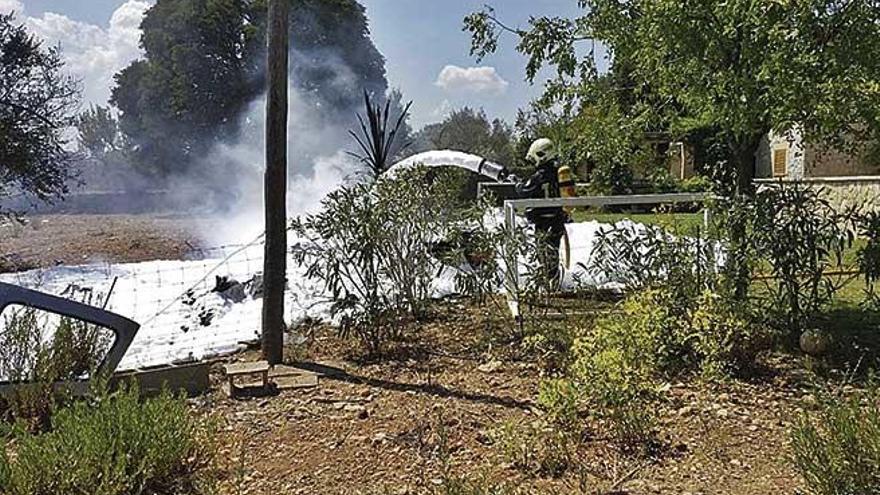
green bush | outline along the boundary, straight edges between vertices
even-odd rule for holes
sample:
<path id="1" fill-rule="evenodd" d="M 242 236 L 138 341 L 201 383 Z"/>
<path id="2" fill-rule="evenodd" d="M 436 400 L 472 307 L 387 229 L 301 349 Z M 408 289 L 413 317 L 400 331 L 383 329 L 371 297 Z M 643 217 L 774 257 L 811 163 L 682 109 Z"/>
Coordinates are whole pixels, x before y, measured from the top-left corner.
<path id="1" fill-rule="evenodd" d="M 569 371 L 570 376 L 584 398 L 588 407 L 593 415 L 608 422 L 612 433 L 620 444 L 627 448 L 632 448 L 642 445 L 652 437 L 653 417 L 647 403 L 654 398 L 656 388 L 654 380 L 663 363 L 668 346 L 662 342 L 666 339 L 663 331 L 670 317 L 664 306 L 655 303 L 658 293 L 652 290 L 629 298 L 623 303 L 620 313 L 598 320 L 592 331 L 577 339 L 573 347 L 573 362 Z"/>
<path id="2" fill-rule="evenodd" d="M 706 290 L 698 299 L 695 306 L 689 313 L 688 329 L 684 331 L 691 335 L 688 344 L 692 347 L 696 362 L 705 376 L 712 378 L 741 374 L 753 368 L 756 361 L 760 354 L 772 346 L 774 338 L 773 332 L 765 326 L 748 318 L 741 309 L 724 300 L 724 296 Z"/>
<path id="3" fill-rule="evenodd" d="M 579 437 L 577 432 L 538 420 L 537 421 L 520 425 L 509 421 L 502 424 L 494 433 L 494 441 L 506 462 L 520 471 L 543 476 L 558 477 L 563 475 L 577 459 L 576 453 Z"/>
<path id="4" fill-rule="evenodd" d="M 712 184 L 711 180 L 701 175 L 697 175 L 684 180 L 678 183 L 677 188 L 678 191 L 686 193 L 693 193 L 708 192 L 712 190 Z"/>
<path id="5" fill-rule="evenodd" d="M 293 220 L 291 230 L 300 241 L 292 248 L 293 260 L 306 267 L 306 276 L 322 283 L 330 294 L 331 313 L 340 318 L 343 335 L 356 335 L 371 353 L 377 353 L 386 342 L 401 337 L 407 323 L 424 315 L 431 296 L 431 283 L 439 265 L 431 252 L 431 244 L 437 237 L 446 235 L 451 228 L 455 208 L 452 194 L 442 177 L 428 178 L 425 169 L 418 168 L 401 172 L 394 178 L 385 178 L 372 183 L 360 183 L 343 187 L 329 194 L 323 202 L 321 212 Z"/>
<path id="6" fill-rule="evenodd" d="M 210 450 L 207 445 L 202 422 L 189 411 L 185 401 L 163 394 L 156 398 L 142 400 L 136 388 L 124 388 L 117 393 L 99 396 L 94 403 L 79 402 L 55 412 L 50 432 L 36 435 L 20 430 L 0 460 L 0 487 L 3 493 L 11 495 L 47 495 L 85 493 L 97 495 L 135 495 L 151 493 L 200 493 L 197 471 L 209 459 Z"/>
<path id="7" fill-rule="evenodd" d="M 0 399 L 0 408 L 7 420 L 24 419 L 36 421 L 38 425 L 46 425 L 50 414 L 58 401 L 63 402 L 65 397 L 53 386 L 55 382 L 81 379 L 93 375 L 112 344 L 109 331 L 88 323 L 69 318 L 58 318 L 54 322 L 33 308 L 15 308 L 5 315 L 0 336 L 0 377 L 11 382 L 30 382 L 19 386 Z M 43 334 L 47 324 L 55 328 L 49 336 Z"/>
<path id="8" fill-rule="evenodd" d="M 802 415 L 790 433 L 793 464 L 805 481 L 808 492 L 815 495 L 880 494 L 880 408 L 876 389 L 869 393 L 855 395 L 844 399 L 824 397 L 817 412 Z"/>
<path id="9" fill-rule="evenodd" d="M 574 396 L 584 401 L 594 415 L 607 422 L 613 435 L 626 447 L 642 446 L 651 439 L 653 421 L 648 404 L 655 398 L 659 381 L 684 372 L 699 372 L 710 378 L 739 373 L 752 367 L 759 354 L 768 348 L 771 341 L 769 332 L 740 314 L 720 295 L 707 291 L 689 301 L 689 306 L 682 311 L 681 302 L 673 290 L 653 289 L 635 293 L 625 299 L 617 312 L 597 320 L 593 328 L 577 339 L 572 349 L 572 363 L 569 368 L 569 377 L 578 391 L 574 395 L 558 385 L 543 390 L 546 402 L 553 405 L 556 410 L 567 411 L 571 409 L 563 398 Z"/>
<path id="10" fill-rule="evenodd" d="M 857 254 L 860 270 L 865 280 L 867 301 L 875 307 L 880 309 L 880 297 L 877 293 L 877 284 L 880 279 L 880 212 L 873 211 L 863 214 L 858 221 L 860 236 L 865 239 L 865 243 L 858 249 Z"/>
<path id="11" fill-rule="evenodd" d="M 797 337 L 814 317 L 828 307 L 842 284 L 824 274 L 831 268 L 842 268 L 845 250 L 851 247 L 855 234 L 855 212 L 838 212 L 829 202 L 824 191 L 795 183 L 791 185 L 781 183 L 761 190 L 755 197 L 755 223 L 749 236 L 756 245 L 755 251 L 769 268 L 774 278 L 765 282 L 766 294 L 761 312 L 769 316 L 771 323 Z"/>
<path id="12" fill-rule="evenodd" d="M 582 267 L 595 278 L 621 284 L 627 289 L 662 289 L 674 296 L 675 313 L 682 314 L 702 291 L 716 288 L 719 282 L 719 269 L 718 242 L 701 230 L 675 237 L 663 226 L 639 224 L 618 224 L 597 233 L 590 261 Z"/>
<path id="13" fill-rule="evenodd" d="M 610 280 L 642 293 L 630 297 L 631 310 L 625 304 L 620 328 L 639 328 L 644 338 L 654 340 L 652 355 L 656 357 L 657 369 L 665 373 L 699 369 L 710 376 L 737 374 L 750 368 L 759 354 L 772 344 L 773 336 L 761 318 L 755 318 L 746 304 L 739 303 L 732 297 L 730 284 L 725 283 L 724 269 L 720 267 L 719 242 L 698 232 L 691 236 L 673 236 L 661 227 L 647 226 L 619 226 L 599 234 L 588 270 L 595 276 L 607 276 Z"/>
<path id="14" fill-rule="evenodd" d="M 726 280 L 734 285 L 736 297 L 744 302 L 751 287 L 758 296 L 749 301 L 755 314 L 777 329 L 787 331 L 792 341 L 820 315 L 830 307 L 835 295 L 848 281 L 847 276 L 830 276 L 829 271 L 845 269 L 845 255 L 856 237 L 860 216 L 859 207 L 837 210 L 829 200 L 825 190 L 794 183 L 780 183 L 762 186 L 754 196 L 743 196 L 717 202 L 713 217 L 721 230 L 727 233 L 725 250 L 728 255 L 725 265 Z"/>
<path id="15" fill-rule="evenodd" d="M 563 379 L 552 379 L 543 381 L 540 385 L 537 402 L 547 414 L 547 419 L 551 424 L 568 429 L 576 429 L 578 418 L 578 406 L 580 399 L 577 388 L 571 381 Z"/>

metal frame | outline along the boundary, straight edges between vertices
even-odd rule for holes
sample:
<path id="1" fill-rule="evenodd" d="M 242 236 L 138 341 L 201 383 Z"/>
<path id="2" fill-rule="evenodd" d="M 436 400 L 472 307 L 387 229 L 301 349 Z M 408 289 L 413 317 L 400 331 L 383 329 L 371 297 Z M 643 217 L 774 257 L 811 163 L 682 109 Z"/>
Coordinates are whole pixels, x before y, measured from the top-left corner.
<path id="1" fill-rule="evenodd" d="M 694 202 L 703 203 L 718 197 L 709 193 L 674 193 L 668 194 L 628 195 L 612 196 L 594 196 L 567 198 L 526 199 L 505 200 L 503 204 L 503 214 L 505 231 L 512 236 L 516 225 L 516 215 L 519 210 L 530 208 L 553 207 L 575 207 L 623 205 L 668 204 Z M 519 298 L 520 276 L 514 253 L 505 253 L 506 264 L 505 287 L 507 294 L 507 303 L 513 317 L 518 320 L 522 318 L 519 308 Z M 704 222 L 707 227 L 711 219 L 709 209 L 704 209 Z"/>
<path id="2" fill-rule="evenodd" d="M 0 314 L 9 305 L 16 304 L 80 320 L 109 329 L 116 335 L 116 339 L 104 359 L 99 366 L 97 371 L 108 376 L 115 371 L 135 337 L 140 327 L 138 323 L 122 316 L 102 309 L 59 297 L 4 283 L 0 283 Z M 2 384 L 10 382 L 0 382 Z"/>

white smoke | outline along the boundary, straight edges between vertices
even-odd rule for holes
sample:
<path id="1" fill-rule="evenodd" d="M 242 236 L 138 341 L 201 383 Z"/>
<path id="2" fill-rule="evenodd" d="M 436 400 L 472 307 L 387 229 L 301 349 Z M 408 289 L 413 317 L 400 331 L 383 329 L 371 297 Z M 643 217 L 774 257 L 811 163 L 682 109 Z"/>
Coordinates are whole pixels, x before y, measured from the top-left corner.
<path id="1" fill-rule="evenodd" d="M 328 111 L 318 95 L 299 90 L 292 83 L 289 87 L 288 123 L 288 216 L 292 217 L 315 211 L 327 194 L 355 176 L 358 171 L 357 162 L 345 152 L 354 149 L 348 131 L 360 108 Z M 264 229 L 263 212 L 263 173 L 265 161 L 265 122 L 266 100 L 264 95 L 252 103 L 242 118 L 242 132 L 237 142 L 217 145 L 199 169 L 208 170 L 220 162 L 233 176 L 223 178 L 225 187 L 230 188 L 230 204 L 223 228 L 204 233 L 208 246 L 247 242 L 253 239 Z M 318 59 L 324 68 L 330 67 L 334 76 L 324 83 L 335 87 L 336 91 L 357 94 L 361 91 L 351 70 L 334 56 L 294 53 L 291 57 L 291 63 L 315 63 Z"/>

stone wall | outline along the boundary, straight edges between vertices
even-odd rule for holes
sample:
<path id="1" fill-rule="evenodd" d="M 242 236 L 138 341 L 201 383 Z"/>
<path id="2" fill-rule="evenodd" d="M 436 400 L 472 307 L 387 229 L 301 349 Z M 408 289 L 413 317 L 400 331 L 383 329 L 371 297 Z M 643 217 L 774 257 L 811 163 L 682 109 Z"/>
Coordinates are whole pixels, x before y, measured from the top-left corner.
<path id="1" fill-rule="evenodd" d="M 864 205 L 868 208 L 880 212 L 880 176 L 861 176 L 859 177 L 835 177 L 809 178 L 801 180 L 800 183 L 822 189 L 831 203 L 836 209 L 841 210 L 853 205 Z M 778 183 L 779 179 L 757 179 L 756 185 Z M 795 182 L 790 179 L 782 179 L 787 183 Z"/>

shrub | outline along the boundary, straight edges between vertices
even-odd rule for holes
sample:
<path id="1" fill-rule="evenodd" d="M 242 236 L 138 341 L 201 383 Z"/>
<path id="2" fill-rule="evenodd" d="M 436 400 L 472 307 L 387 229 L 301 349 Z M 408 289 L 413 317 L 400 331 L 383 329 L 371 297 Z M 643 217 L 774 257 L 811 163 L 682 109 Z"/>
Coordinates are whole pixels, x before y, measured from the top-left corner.
<path id="1" fill-rule="evenodd" d="M 59 318 L 45 317 L 33 308 L 18 307 L 6 314 L 0 334 L 0 377 L 11 382 L 25 382 L 7 393 L 0 402 L 8 420 L 23 419 L 35 420 L 38 425 L 45 426 L 56 402 L 64 402 L 65 396 L 53 386 L 57 381 L 76 380 L 93 375 L 108 351 L 111 341 L 109 331 L 82 321 L 64 317 Z M 55 330 L 44 336 L 46 326 L 53 326 Z"/>
<path id="2" fill-rule="evenodd" d="M 708 192 L 712 190 L 712 184 L 711 180 L 701 175 L 697 175 L 684 180 L 679 183 L 677 188 L 680 192 L 691 193 Z"/>
<path id="3" fill-rule="evenodd" d="M 848 398 L 823 397 L 818 412 L 802 415 L 790 432 L 792 462 L 805 481 L 809 493 L 821 495 L 880 494 L 880 410 L 876 389 L 866 394 L 857 394 Z"/>
<path id="4" fill-rule="evenodd" d="M 67 317 L 53 318 L 42 318 L 38 310 L 31 308 L 22 307 L 13 309 L 5 318 L 0 335 L 0 376 L 12 382 L 31 381 L 51 382 L 61 380 L 72 380 L 86 377 L 95 371 L 105 356 L 112 342 L 108 331 L 89 323 Z M 53 326 L 54 330 L 45 333 L 45 326 Z"/>
<path id="5" fill-rule="evenodd" d="M 294 261 L 306 266 L 306 276 L 322 283 L 330 294 L 331 312 L 334 317 L 340 317 L 342 335 L 355 334 L 372 354 L 378 352 L 386 341 L 399 338 L 408 320 L 422 318 L 431 296 L 431 283 L 438 264 L 430 252 L 431 242 L 448 232 L 452 219 L 450 195 L 441 178 L 428 182 L 424 169 L 414 169 L 400 173 L 393 179 L 382 179 L 373 184 L 363 183 L 345 186 L 329 194 L 318 213 L 293 220 L 291 230 L 301 241 L 292 248 Z"/>
<path id="6" fill-rule="evenodd" d="M 12 446 L 13 455 L 4 455 L 0 460 L 0 489 L 8 495 L 49 495 L 69 493 L 86 493 L 98 495 L 133 495 L 151 493 L 199 493 L 199 481 L 195 473 L 209 459 L 210 449 L 206 447 L 204 424 L 190 413 L 185 402 L 166 394 L 142 401 L 136 388 L 124 388 L 111 395 L 102 395 L 93 403 L 78 402 L 54 413 L 51 432 L 37 435 L 19 431 Z"/>
<path id="7" fill-rule="evenodd" d="M 619 443 L 627 449 L 642 445 L 651 438 L 653 421 L 650 408 L 645 406 L 655 395 L 654 379 L 661 368 L 668 346 L 663 344 L 664 335 L 663 329 L 670 317 L 663 306 L 653 303 L 660 294 L 650 291 L 627 299 L 623 304 L 621 313 L 598 320 L 591 332 L 576 340 L 573 349 L 573 361 L 569 373 L 593 415 L 609 422 L 611 431 Z"/>
<path id="8" fill-rule="evenodd" d="M 865 278 L 867 301 L 880 309 L 880 299 L 876 292 L 877 281 L 880 281 L 880 212 L 873 211 L 865 214 L 858 220 L 859 228 L 859 235 L 865 239 L 865 243 L 858 249 L 857 256 L 860 270 Z"/>
<path id="9" fill-rule="evenodd" d="M 627 289 L 653 289 L 662 288 L 671 292 L 677 305 L 676 312 L 683 313 L 693 299 L 705 289 L 714 289 L 718 284 L 719 247 L 716 241 L 706 236 L 704 231 L 696 231 L 690 236 L 674 236 L 661 226 L 626 223 L 620 223 L 597 233 L 590 262 L 584 268 L 596 278 L 621 285 Z"/>
<path id="10" fill-rule="evenodd" d="M 739 374 L 752 368 L 760 354 L 771 347 L 773 340 L 773 333 L 763 325 L 753 321 L 740 309 L 724 300 L 724 296 L 706 290 L 698 299 L 694 308 L 689 312 L 688 329 L 695 359 L 704 375 L 711 378 L 715 378 Z"/>
<path id="11" fill-rule="evenodd" d="M 751 367 L 760 353 L 768 348 L 771 334 L 763 327 L 754 324 L 734 309 L 721 295 L 708 291 L 688 300 L 688 305 L 681 307 L 674 291 L 666 289 L 651 289 L 632 294 L 624 300 L 618 312 L 599 319 L 593 328 L 575 341 L 569 375 L 578 392 L 575 396 L 583 398 L 593 414 L 607 421 L 612 432 L 621 444 L 631 448 L 642 445 L 651 440 L 653 421 L 648 403 L 656 397 L 657 381 L 684 372 L 699 371 L 711 378 L 738 373 Z M 562 393 L 551 388 L 544 393 L 558 409 L 565 402 L 558 398 Z"/>
<path id="12" fill-rule="evenodd" d="M 835 294 L 846 282 L 846 278 L 827 275 L 829 269 L 843 267 L 845 250 L 852 246 L 859 216 L 857 207 L 839 211 L 832 206 L 824 190 L 795 183 L 781 183 L 764 186 L 752 197 L 743 196 L 720 202 L 714 216 L 730 239 L 725 248 L 727 254 L 726 269 L 727 279 L 735 284 L 737 298 L 745 302 L 750 282 L 756 279 L 760 281 L 758 297 L 751 300 L 755 310 L 767 323 L 796 337 L 819 314 L 828 308 Z"/>
<path id="13" fill-rule="evenodd" d="M 571 430 L 577 429 L 579 396 L 578 390 L 571 381 L 563 379 L 549 379 L 540 384 L 537 402 L 547 414 L 547 419 L 551 424 Z"/>
<path id="14" fill-rule="evenodd" d="M 798 336 L 814 316 L 827 307 L 840 286 L 824 274 L 829 268 L 842 266 L 844 250 L 851 246 L 855 235 L 853 222 L 855 218 L 853 212 L 837 212 L 825 197 L 823 190 L 796 184 L 781 184 L 768 187 L 757 194 L 753 211 L 756 217 L 750 237 L 755 244 L 755 252 L 766 262 L 774 279 L 766 281 L 766 302 L 761 312 L 770 316 L 770 322 Z"/>
<path id="15" fill-rule="evenodd" d="M 579 438 L 578 434 L 572 431 L 539 420 L 534 422 L 521 425 L 508 421 L 504 423 L 495 431 L 494 440 L 506 462 L 523 472 L 537 474 L 544 476 L 557 477 L 563 475 L 576 459 L 576 451 Z"/>

